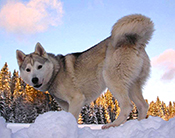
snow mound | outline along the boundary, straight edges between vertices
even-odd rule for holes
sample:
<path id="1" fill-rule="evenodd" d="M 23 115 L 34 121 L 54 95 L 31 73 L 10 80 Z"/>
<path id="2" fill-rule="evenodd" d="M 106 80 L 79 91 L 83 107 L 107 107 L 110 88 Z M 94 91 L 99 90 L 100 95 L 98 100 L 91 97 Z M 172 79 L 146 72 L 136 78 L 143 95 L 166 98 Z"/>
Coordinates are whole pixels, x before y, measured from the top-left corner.
<path id="1" fill-rule="evenodd" d="M 4 118 L 0 117 L 0 138 L 11 138 L 11 130 L 7 128 L 7 124 L 5 124 L 5 122 Z"/>
<path id="2" fill-rule="evenodd" d="M 170 119 L 169 121 L 165 121 L 158 117 L 150 117 L 146 119 L 140 121 L 136 120 L 132 120 L 127 122 L 119 127 L 111 128 L 104 130 L 99 129 L 99 125 L 93 125 L 93 129 L 89 127 L 78 128 L 78 124 L 77 124 L 75 119 L 72 114 L 62 111 L 58 112 L 48 112 L 39 116 L 36 120 L 35 123 L 31 124 L 28 128 L 24 128 L 18 131 L 13 133 L 7 126 L 4 119 L 1 116 L 0 121 L 0 138 L 117 138 L 167 138 L 171 138 L 175 137 L 174 135 L 175 129 L 175 118 Z M 14 126 L 15 128 L 15 123 Z M 96 127 L 97 129 L 94 128 Z"/>
<path id="3" fill-rule="evenodd" d="M 51 111 L 53 112 L 48 112 L 39 116 L 35 121 L 35 123 L 30 125 L 30 127 L 28 128 L 23 129 L 17 132 L 13 135 L 13 138 L 59 138 L 74 138 L 78 137 L 78 126 L 74 117 L 71 113 L 68 113 L 63 111 L 57 112 L 55 112 Z"/>
<path id="4" fill-rule="evenodd" d="M 148 117 L 150 118 L 139 121 L 137 120 L 133 120 L 129 121 L 122 125 L 118 127 L 112 128 L 105 130 L 94 131 L 89 128 L 85 128 L 81 130 L 80 134 L 82 138 L 122 138 L 175 138 L 174 131 L 175 133 L 175 118 L 168 120 L 170 121 L 165 121 L 158 117 Z M 94 136 L 88 137 L 87 137 L 88 133 L 89 133 Z"/>

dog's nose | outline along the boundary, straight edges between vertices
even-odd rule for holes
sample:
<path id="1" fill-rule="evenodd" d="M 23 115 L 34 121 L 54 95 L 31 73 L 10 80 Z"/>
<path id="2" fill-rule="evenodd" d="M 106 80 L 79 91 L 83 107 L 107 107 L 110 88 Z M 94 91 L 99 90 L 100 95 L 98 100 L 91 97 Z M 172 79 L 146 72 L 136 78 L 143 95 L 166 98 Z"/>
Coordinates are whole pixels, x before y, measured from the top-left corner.
<path id="1" fill-rule="evenodd" d="M 36 77 L 32 78 L 32 80 L 33 84 L 37 84 L 38 83 L 38 79 L 39 78 Z"/>

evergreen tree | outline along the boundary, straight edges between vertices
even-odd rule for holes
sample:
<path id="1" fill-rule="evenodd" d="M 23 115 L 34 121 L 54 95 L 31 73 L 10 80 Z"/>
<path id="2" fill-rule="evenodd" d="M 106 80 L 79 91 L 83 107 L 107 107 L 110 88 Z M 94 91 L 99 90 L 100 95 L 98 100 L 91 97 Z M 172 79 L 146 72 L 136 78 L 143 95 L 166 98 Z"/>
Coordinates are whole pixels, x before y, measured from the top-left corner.
<path id="1" fill-rule="evenodd" d="M 83 124 L 82 118 L 82 114 L 80 112 L 78 120 L 78 124 Z"/>
<path id="2" fill-rule="evenodd" d="M 49 111 L 49 105 L 48 101 L 47 96 L 40 91 L 35 90 L 35 89 L 27 84 L 25 89 L 25 93 L 26 95 L 25 100 L 34 105 L 33 106 L 36 110 L 38 115 L 39 114 L 43 114 L 45 112 Z"/>
<path id="3" fill-rule="evenodd" d="M 8 121 L 9 119 L 9 117 L 11 113 L 11 96 L 10 81 L 10 72 L 8 70 L 8 66 L 6 62 L 5 64 L 1 70 L 0 73 L 0 94 L 1 98 L 0 99 L 1 107 L 1 111 L 0 111 L 2 116 Z"/>
<path id="4" fill-rule="evenodd" d="M 164 116 L 162 116 L 162 120 L 163 119 L 167 121 L 169 120 L 169 114 L 168 109 L 165 103 L 163 101 L 162 104 L 162 109 L 164 113 Z"/>
<path id="5" fill-rule="evenodd" d="M 156 106 L 158 110 L 158 115 L 156 115 L 162 118 L 164 115 L 164 113 L 162 109 L 163 107 L 162 108 L 162 103 L 159 98 L 160 97 L 157 97 Z"/>
<path id="6" fill-rule="evenodd" d="M 2 93 L 1 95 L 3 98 L 4 100 L 5 98 L 5 102 L 7 105 L 10 104 L 11 98 L 10 82 L 10 77 L 9 73 L 8 69 L 9 71 L 8 66 L 6 62 L 4 66 L 1 70 L 0 75 L 0 89 Z"/>
<path id="7" fill-rule="evenodd" d="M 91 102 L 90 107 L 89 119 L 89 123 L 92 124 L 98 124 L 98 121 L 96 116 L 97 108 L 94 108 L 94 102 Z"/>
<path id="8" fill-rule="evenodd" d="M 86 105 L 82 107 L 82 112 L 81 110 L 83 124 L 90 124 L 89 117 L 90 112 L 90 108 L 89 105 Z"/>
<path id="9" fill-rule="evenodd" d="M 135 106 L 134 102 L 131 101 L 132 105 L 133 103 L 133 108 L 127 120 L 131 120 L 139 118 L 138 117 L 138 113 L 136 105 Z"/>
<path id="10" fill-rule="evenodd" d="M 50 106 L 50 111 L 61 111 L 63 109 L 61 107 L 51 95 L 48 96 L 51 97 L 49 104 L 50 102 L 49 106 L 50 104 L 49 108 Z"/>
<path id="11" fill-rule="evenodd" d="M 14 70 L 13 75 L 11 81 L 10 87 L 11 87 L 12 98 L 13 98 L 13 94 L 15 90 L 15 86 L 17 82 L 17 79 L 19 79 L 18 71 L 17 73 L 16 70 Z"/>
<path id="12" fill-rule="evenodd" d="M 24 96 L 25 95 L 25 91 L 23 90 L 25 90 L 23 86 L 22 88 L 21 82 L 22 82 L 21 78 L 18 78 L 14 79 L 15 84 L 12 85 L 15 87 L 13 92 L 13 96 L 11 97 L 13 97 L 13 101 L 15 101 L 19 96 L 23 95 Z"/>
<path id="13" fill-rule="evenodd" d="M 4 117 L 6 113 L 6 111 L 5 108 L 6 110 L 5 105 L 5 100 L 3 100 L 0 96 L 0 116 L 3 116 Z"/>
<path id="14" fill-rule="evenodd" d="M 109 91 L 108 90 L 106 94 L 105 92 L 105 96 L 103 98 L 103 104 L 102 102 L 104 109 L 105 123 L 106 124 L 111 122 L 109 112 L 107 100 L 108 100 L 108 95 Z"/>
<path id="15" fill-rule="evenodd" d="M 94 108 L 96 111 L 96 115 L 98 123 L 99 124 L 104 124 L 103 118 L 103 114 L 102 107 L 103 109 L 101 102 L 101 98 L 102 100 L 101 96 L 97 98 L 94 103 L 95 103 Z"/>
<path id="16" fill-rule="evenodd" d="M 172 105 L 172 103 L 170 100 L 168 108 L 169 112 L 169 119 L 174 117 L 175 115 L 175 110 L 174 105 L 173 107 L 174 101 Z"/>
<path id="17" fill-rule="evenodd" d="M 115 119 L 117 119 L 120 113 L 120 109 L 119 104 L 117 100 L 115 100 L 115 102 L 116 114 Z"/>
<path id="18" fill-rule="evenodd" d="M 36 110 L 30 102 L 26 101 L 22 95 L 22 94 L 15 100 L 14 105 L 14 122 L 17 123 L 33 123 L 36 118 L 38 115 Z"/>

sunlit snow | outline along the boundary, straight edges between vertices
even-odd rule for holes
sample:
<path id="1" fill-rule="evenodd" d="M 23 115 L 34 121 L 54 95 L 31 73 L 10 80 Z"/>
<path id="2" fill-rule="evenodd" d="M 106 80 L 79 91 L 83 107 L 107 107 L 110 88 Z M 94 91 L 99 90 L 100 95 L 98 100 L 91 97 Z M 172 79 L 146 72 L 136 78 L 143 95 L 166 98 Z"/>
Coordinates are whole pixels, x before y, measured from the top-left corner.
<path id="1" fill-rule="evenodd" d="M 77 124 L 75 119 L 72 115 L 72 114 L 62 111 L 58 112 L 55 112 L 51 111 L 38 116 L 34 123 L 30 125 L 28 124 L 9 124 L 5 123 L 5 121 L 1 116 L 0 119 L 0 138 L 117 138 L 171 138 L 175 137 L 174 133 L 175 131 L 175 118 L 170 119 L 169 121 L 165 121 L 158 117 L 150 117 L 146 119 L 140 121 L 136 120 L 131 120 L 120 126 L 119 127 L 111 128 L 104 130 L 100 129 L 102 125 L 79 125 Z"/>

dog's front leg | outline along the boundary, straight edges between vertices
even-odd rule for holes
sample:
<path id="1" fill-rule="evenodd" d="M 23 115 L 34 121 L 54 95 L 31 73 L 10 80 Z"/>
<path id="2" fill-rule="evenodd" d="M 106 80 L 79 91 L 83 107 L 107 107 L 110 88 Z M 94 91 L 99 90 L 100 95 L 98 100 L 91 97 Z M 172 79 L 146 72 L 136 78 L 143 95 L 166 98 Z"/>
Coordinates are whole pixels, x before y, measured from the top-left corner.
<path id="1" fill-rule="evenodd" d="M 79 93 L 79 94 L 74 95 L 74 98 L 73 96 L 69 102 L 69 107 L 68 112 L 72 113 L 78 122 L 79 113 L 80 113 L 83 106 L 85 102 L 85 96 L 84 95 Z"/>

